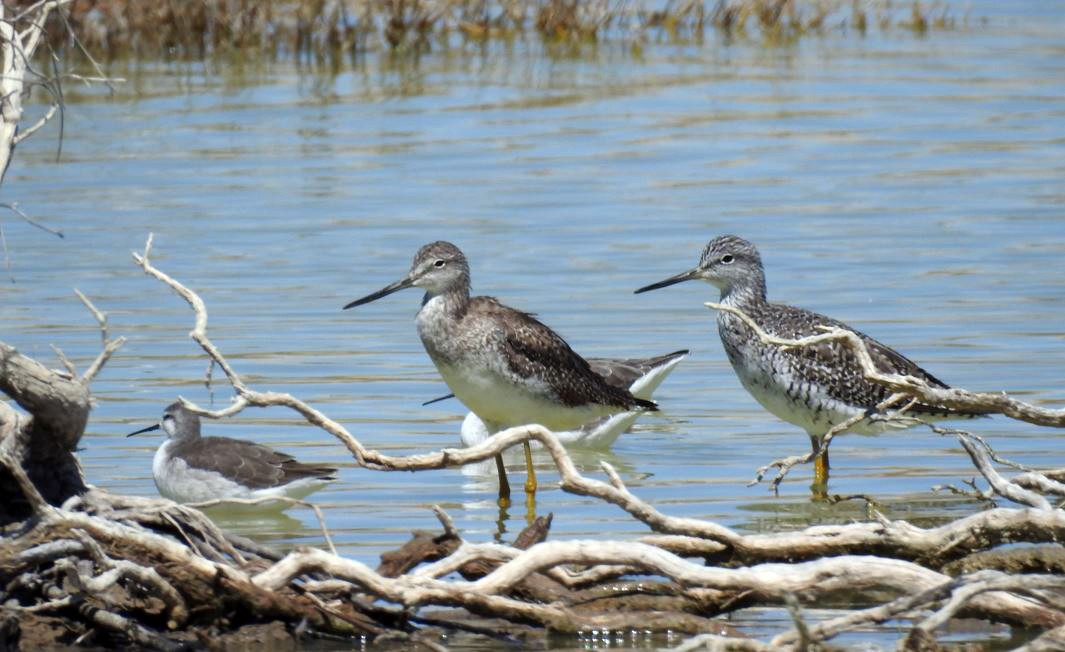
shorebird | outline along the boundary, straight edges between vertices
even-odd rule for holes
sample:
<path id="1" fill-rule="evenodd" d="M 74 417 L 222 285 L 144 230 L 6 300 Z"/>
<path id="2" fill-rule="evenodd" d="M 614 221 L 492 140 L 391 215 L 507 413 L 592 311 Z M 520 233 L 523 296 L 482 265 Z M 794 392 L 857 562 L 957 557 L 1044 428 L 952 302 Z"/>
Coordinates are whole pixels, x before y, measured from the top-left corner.
<path id="1" fill-rule="evenodd" d="M 127 437 L 161 429 L 168 437 L 158 448 L 153 460 L 153 478 L 160 494 L 177 502 L 201 502 L 222 498 L 270 498 L 283 497 L 301 499 L 336 479 L 337 469 L 322 465 L 301 463 L 290 456 L 254 442 L 222 437 L 201 437 L 200 417 L 186 408 L 176 401 L 165 409 L 161 422 L 131 433 Z"/>
<path id="2" fill-rule="evenodd" d="M 765 343 L 735 314 L 719 310 L 717 317 L 718 331 L 727 356 L 742 385 L 765 409 L 779 418 L 807 430 L 814 453 L 820 452 L 822 440 L 829 429 L 849 419 L 866 416 L 847 431 L 865 435 L 913 425 L 886 418 L 875 408 L 893 393 L 883 386 L 866 379 L 851 350 L 838 340 L 787 350 Z M 720 289 L 720 303 L 743 311 L 766 333 L 782 338 L 795 339 L 822 333 L 820 326 L 842 328 L 852 331 L 862 339 L 877 367 L 885 372 L 917 377 L 934 387 L 946 389 L 947 385 L 898 352 L 839 321 L 805 309 L 767 301 L 764 267 L 754 244 L 736 236 L 724 235 L 711 240 L 706 246 L 696 267 L 661 281 L 635 290 L 637 294 L 691 280 L 704 280 Z M 983 416 L 929 405 L 916 404 L 908 407 L 907 414 L 929 420 Z M 829 463 L 826 450 L 815 458 L 815 486 L 827 484 Z"/>
<path id="3" fill-rule="evenodd" d="M 440 240 L 420 247 L 406 276 L 378 291 L 343 306 L 346 310 L 414 286 L 426 292 L 415 322 L 424 347 L 453 394 L 485 423 L 491 434 L 513 426 L 539 424 L 553 431 L 569 430 L 603 416 L 626 411 L 656 411 L 654 402 L 633 397 L 629 391 L 609 384 L 556 333 L 529 314 L 506 306 L 489 296 L 470 297 L 470 274 L 466 257 L 455 245 Z M 509 504 L 509 486 L 501 454 L 495 459 L 500 482 L 499 497 L 501 506 Z M 526 440 L 524 448 L 528 477 L 524 488 L 531 497 L 537 489 L 530 448 Z"/>
<path id="4" fill-rule="evenodd" d="M 619 388 L 628 389 L 634 397 L 650 400 L 652 394 L 679 363 L 691 353 L 687 349 L 659 356 L 642 359 L 587 358 L 588 362 L 594 371 L 605 379 L 607 383 Z M 629 411 L 603 417 L 584 424 L 575 429 L 558 431 L 554 433 L 561 443 L 567 446 L 601 450 L 609 448 L 620 435 L 631 428 L 639 416 L 638 412 Z M 492 434 L 482 420 L 474 412 L 469 412 L 462 423 L 460 436 L 464 445 L 468 447 L 482 443 Z M 450 394 L 424 403 L 429 404 L 455 396 Z"/>

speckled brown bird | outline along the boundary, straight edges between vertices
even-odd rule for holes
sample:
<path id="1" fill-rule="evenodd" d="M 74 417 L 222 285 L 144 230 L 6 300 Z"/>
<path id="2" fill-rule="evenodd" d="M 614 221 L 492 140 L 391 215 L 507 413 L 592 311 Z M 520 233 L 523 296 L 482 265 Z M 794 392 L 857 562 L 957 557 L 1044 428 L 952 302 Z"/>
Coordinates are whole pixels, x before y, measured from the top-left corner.
<path id="1" fill-rule="evenodd" d="M 730 362 L 742 385 L 764 408 L 779 418 L 807 430 L 815 453 L 829 428 L 862 414 L 866 417 L 847 431 L 863 434 L 874 434 L 906 425 L 876 412 L 876 406 L 891 396 L 890 390 L 865 378 L 853 352 L 843 342 L 831 341 L 808 347 L 788 349 L 764 343 L 736 314 L 719 310 L 717 317 L 719 335 Z M 759 253 L 753 244 L 737 236 L 723 235 L 710 241 L 702 253 L 699 264 L 690 270 L 636 290 L 640 293 L 691 280 L 704 280 L 720 289 L 720 303 L 742 310 L 768 334 L 782 338 L 795 339 L 822 333 L 821 326 L 841 328 L 854 332 L 865 343 L 876 366 L 883 372 L 914 376 L 937 388 L 949 388 L 946 384 L 898 352 L 837 320 L 798 307 L 768 302 L 763 264 Z M 983 416 L 979 414 L 917 404 L 908 409 L 907 414 L 929 420 Z M 824 485 L 828 477 L 828 451 L 815 460 L 815 484 Z"/>
<path id="2" fill-rule="evenodd" d="M 489 296 L 470 297 L 470 274 L 466 257 L 455 245 L 440 240 L 423 246 L 417 253 L 406 276 L 379 291 L 345 305 L 345 309 L 362 305 L 411 286 L 425 290 L 422 306 L 416 317 L 417 329 L 425 349 L 454 395 L 484 422 L 493 434 L 505 428 L 538 423 L 552 430 L 569 430 L 606 415 L 627 411 L 656 411 L 655 402 L 636 398 L 626 389 L 609 384 L 556 333 L 529 314 L 509 307 Z M 500 480 L 500 501 L 506 503 L 510 493 L 501 456 L 496 457 Z M 528 442 L 525 447 L 528 476 L 525 489 L 530 495 L 537 489 Z"/>

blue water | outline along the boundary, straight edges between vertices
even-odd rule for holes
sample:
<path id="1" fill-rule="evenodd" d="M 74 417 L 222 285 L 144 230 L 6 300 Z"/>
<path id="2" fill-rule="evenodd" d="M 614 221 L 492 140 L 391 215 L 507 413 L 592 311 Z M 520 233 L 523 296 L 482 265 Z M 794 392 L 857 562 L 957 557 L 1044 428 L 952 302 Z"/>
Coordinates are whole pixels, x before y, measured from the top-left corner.
<path id="1" fill-rule="evenodd" d="M 0 283 L 3 340 L 55 367 L 52 343 L 84 367 L 99 349 L 99 332 L 71 290 L 77 286 L 110 315 L 112 332 L 130 339 L 92 386 L 98 402 L 80 453 L 89 482 L 116 491 L 154 496 L 150 460 L 158 440 L 122 436 L 153 421 L 178 394 L 209 407 L 204 354 L 187 337 L 193 316 L 179 296 L 139 271 L 129 257 L 154 232 L 156 265 L 202 294 L 210 312 L 210 336 L 252 387 L 293 393 L 341 422 L 366 445 L 397 455 L 459 445 L 460 403 L 419 404 L 447 392 L 418 341 L 413 322 L 420 297 L 412 290 L 348 312 L 340 306 L 402 276 L 419 245 L 438 238 L 456 242 L 471 260 L 474 289 L 536 314 L 585 355 L 634 357 L 690 348 L 693 352 L 657 392 L 663 414 L 645 418 L 606 455 L 637 494 L 671 515 L 709 518 L 748 532 L 865 519 L 863 505 L 810 503 L 810 469 L 795 469 L 778 497 L 746 484 L 761 463 L 809 448 L 805 434 L 765 413 L 741 388 L 723 354 L 706 301 L 717 299 L 711 286 L 691 283 L 636 297 L 631 290 L 689 268 L 713 235 L 735 232 L 756 242 L 766 263 L 770 297 L 840 318 L 902 351 L 948 383 L 975 390 L 1005 390 L 1040 405 L 1061 406 L 1065 398 L 1065 16 L 1061 3 L 976 4 L 971 13 L 989 20 L 922 37 L 903 30 L 865 36 L 833 30 L 782 47 L 709 35 L 702 45 L 654 44 L 637 56 L 624 44 L 601 43 L 572 58 L 549 57 L 535 44 L 400 60 L 372 53 L 332 77 L 278 63 L 239 73 L 205 64 L 141 64 L 114 70 L 131 78 L 114 93 L 70 88 L 62 157 L 55 162 L 56 130 L 45 130 L 19 147 L 3 196 L 67 236 L 58 240 L 4 215 L 13 282 Z M 255 439 L 313 461 L 342 465 L 340 481 L 315 496 L 342 553 L 370 563 L 419 528 L 437 527 L 430 505 L 443 505 L 471 541 L 497 536 L 494 480 L 448 471 L 391 474 L 358 469 L 341 444 L 277 407 L 205 425 L 207 433 Z M 976 509 L 976 504 L 930 489 L 975 475 L 967 457 L 953 441 L 916 429 L 880 437 L 840 437 L 833 446 L 832 492 L 873 495 L 891 517 L 932 523 Z M 635 537 L 648 531 L 615 507 L 558 491 L 545 464 L 538 510 L 555 514 L 553 537 Z M 1004 455 L 1035 465 L 1063 465 L 1065 442 L 1060 433 L 997 418 L 972 425 Z M 282 547 L 323 543 L 311 512 L 295 508 L 281 518 L 226 523 Z M 232 393 L 215 373 L 213 407 L 226 406 Z M 523 509 L 513 508 L 504 525 L 511 534 L 524 526 Z M 597 477 L 600 454 L 579 454 L 582 469 Z"/>

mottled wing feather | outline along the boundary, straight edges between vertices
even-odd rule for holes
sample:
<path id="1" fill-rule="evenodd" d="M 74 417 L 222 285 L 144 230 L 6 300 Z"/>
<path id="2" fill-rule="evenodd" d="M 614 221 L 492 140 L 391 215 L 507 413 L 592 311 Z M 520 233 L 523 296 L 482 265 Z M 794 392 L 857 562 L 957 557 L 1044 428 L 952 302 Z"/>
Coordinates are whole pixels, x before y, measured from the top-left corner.
<path id="1" fill-rule="evenodd" d="M 839 341 L 830 341 L 816 345 L 783 351 L 781 354 L 803 362 L 794 366 L 807 382 L 815 383 L 825 388 L 833 398 L 852 403 L 856 401 L 862 406 L 871 408 L 891 396 L 891 390 L 865 379 L 856 356 L 847 345 Z M 948 388 L 946 384 L 900 353 L 839 321 L 807 310 L 781 304 L 764 304 L 761 314 L 752 315 L 760 324 L 773 324 L 772 335 L 794 339 L 822 333 L 821 326 L 842 328 L 853 332 L 865 342 L 875 366 L 883 372 L 912 376 L 923 380 L 933 387 Z M 967 414 L 938 407 L 918 404 L 910 408 L 913 412 L 935 414 Z"/>
<path id="2" fill-rule="evenodd" d="M 195 442 L 195 446 L 182 451 L 182 447 L 175 448 L 171 453 L 182 458 L 193 467 L 218 472 L 233 481 L 254 489 L 260 489 L 281 486 L 300 479 L 310 478 L 333 479 L 337 469 L 327 466 L 301 463 L 291 456 L 250 441 L 216 437 L 208 437 Z"/>
<path id="3" fill-rule="evenodd" d="M 496 322 L 502 327 L 503 346 L 510 371 L 522 376 L 542 378 L 555 390 L 558 400 L 569 407 L 597 404 L 629 409 L 639 406 L 645 409 L 654 409 L 654 403 L 635 398 L 626 389 L 610 385 L 594 372 L 588 362 L 572 350 L 559 335 L 529 314 L 506 307 L 491 297 L 478 297 L 472 300 L 481 303 L 476 307 L 478 312 L 505 312 Z"/>

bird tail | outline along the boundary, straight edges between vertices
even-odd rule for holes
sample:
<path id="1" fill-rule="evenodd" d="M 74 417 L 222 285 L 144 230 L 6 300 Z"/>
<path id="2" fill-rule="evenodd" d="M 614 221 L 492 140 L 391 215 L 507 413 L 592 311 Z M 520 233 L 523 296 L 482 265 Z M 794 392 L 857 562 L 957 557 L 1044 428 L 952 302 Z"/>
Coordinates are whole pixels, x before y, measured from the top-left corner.
<path id="1" fill-rule="evenodd" d="M 649 411 L 654 412 L 659 410 L 657 403 L 654 401 L 634 397 L 633 400 L 634 406 L 638 409 L 644 411 Z"/>

